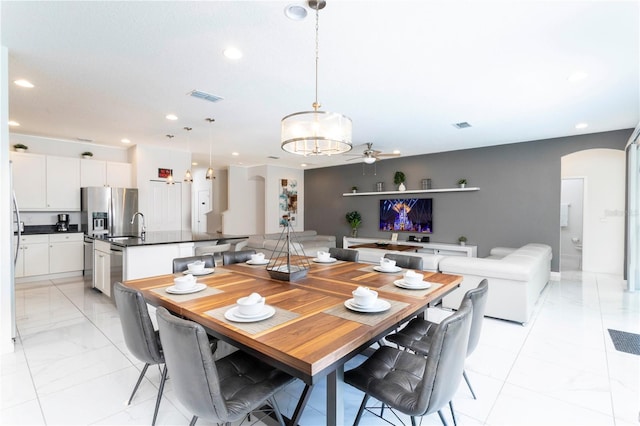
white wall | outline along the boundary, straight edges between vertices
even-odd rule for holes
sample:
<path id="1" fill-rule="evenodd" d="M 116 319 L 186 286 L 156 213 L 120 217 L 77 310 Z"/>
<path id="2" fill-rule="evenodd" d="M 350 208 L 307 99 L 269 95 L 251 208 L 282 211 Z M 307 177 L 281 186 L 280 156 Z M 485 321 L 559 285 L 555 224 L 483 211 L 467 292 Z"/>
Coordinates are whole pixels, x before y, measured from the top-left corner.
<path id="1" fill-rule="evenodd" d="M 14 348 L 12 337 L 12 295 L 13 289 L 11 284 L 13 259 L 12 252 L 12 215 L 9 166 L 9 160 L 8 103 L 8 50 L 3 45 L 0 49 L 0 262 L 1 266 L 0 271 L 0 353 L 12 352 Z"/>
<path id="2" fill-rule="evenodd" d="M 187 168 L 191 168 L 191 155 L 189 152 L 164 149 L 148 146 L 137 145 L 134 149 L 134 153 L 133 157 L 135 182 L 139 190 L 139 205 L 138 210 L 144 214 L 148 224 L 154 224 L 154 206 L 150 205 L 150 198 L 152 181 L 165 181 L 165 179 L 158 177 L 158 168 L 173 169 L 175 182 L 182 182 L 181 206 L 175 206 L 181 209 L 181 214 L 182 220 L 181 229 L 164 229 L 168 231 L 182 230 L 191 231 L 191 185 L 181 181 Z"/>
<path id="3" fill-rule="evenodd" d="M 299 231 L 304 230 L 304 170 L 264 165 L 251 167 L 230 166 L 228 178 L 228 209 L 223 214 L 223 233 L 227 234 L 244 235 L 263 233 L 276 233 L 281 231 L 279 224 L 279 205 L 280 179 L 296 179 L 298 184 L 298 210 L 295 230 Z"/>
<path id="4" fill-rule="evenodd" d="M 562 177 L 584 176 L 585 187 L 583 229 L 583 270 L 591 272 L 622 274 L 624 263 L 624 223 L 625 201 L 625 157 L 623 151 L 607 149 L 594 149 L 573 153 L 562 158 Z"/>

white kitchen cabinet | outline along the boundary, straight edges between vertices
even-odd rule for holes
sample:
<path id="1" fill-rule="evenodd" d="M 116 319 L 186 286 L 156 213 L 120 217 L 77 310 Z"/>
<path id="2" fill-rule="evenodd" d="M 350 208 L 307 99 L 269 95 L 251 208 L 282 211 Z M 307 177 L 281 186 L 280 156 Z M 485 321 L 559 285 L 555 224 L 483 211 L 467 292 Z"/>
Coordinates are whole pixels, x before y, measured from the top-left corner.
<path id="1" fill-rule="evenodd" d="M 36 154 L 12 153 L 11 158 L 13 162 L 13 185 L 19 207 L 24 211 L 43 210 L 66 211 L 80 211 L 80 160 L 75 158 L 48 156 Z"/>
<path id="2" fill-rule="evenodd" d="M 46 156 L 42 155 L 11 152 L 13 180 L 12 181 L 18 205 L 21 210 L 44 209 L 47 207 L 46 177 Z"/>
<path id="3" fill-rule="evenodd" d="M 87 159 L 80 160 L 81 181 L 80 186 L 83 187 L 101 187 L 106 185 L 106 161 Z"/>
<path id="4" fill-rule="evenodd" d="M 45 275 L 49 273 L 49 238 L 46 233 L 41 235 L 23 235 L 20 239 L 20 246 L 17 263 L 15 270 L 15 278 L 41 275 Z"/>
<path id="5" fill-rule="evenodd" d="M 84 267 L 84 239 L 82 233 L 73 233 L 69 234 L 49 234 L 49 274 L 78 271 L 82 271 Z"/>
<path id="6" fill-rule="evenodd" d="M 69 157 L 62 157 L 46 156 L 47 196 L 47 208 L 52 209 L 68 211 L 80 211 L 80 159 Z"/>
<path id="7" fill-rule="evenodd" d="M 93 287 L 101 291 L 105 295 L 110 296 L 110 289 L 111 285 L 110 281 L 110 245 L 111 244 L 96 240 L 94 243 L 94 262 Z"/>
<path id="8" fill-rule="evenodd" d="M 132 187 L 132 169 L 131 164 L 127 163 L 113 162 L 88 159 L 81 160 L 81 187 L 101 187 L 105 186 L 116 187 L 123 187 L 127 188 Z"/>

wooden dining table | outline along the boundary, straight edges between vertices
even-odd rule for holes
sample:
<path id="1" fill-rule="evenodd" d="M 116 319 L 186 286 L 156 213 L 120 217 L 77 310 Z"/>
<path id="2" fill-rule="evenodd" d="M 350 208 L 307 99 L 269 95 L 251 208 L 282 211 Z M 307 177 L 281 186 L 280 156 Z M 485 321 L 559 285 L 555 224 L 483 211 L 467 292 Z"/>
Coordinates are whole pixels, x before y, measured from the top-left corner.
<path id="1" fill-rule="evenodd" d="M 149 304 L 163 307 L 176 314 L 199 323 L 212 335 L 302 380 L 306 385 L 292 420 L 296 425 L 313 386 L 321 380 L 327 377 L 327 425 L 345 425 L 342 395 L 344 364 L 409 319 L 425 311 L 429 305 L 457 287 L 462 280 L 461 276 L 421 271 L 431 285 L 428 289 L 410 290 L 397 287 L 394 282 L 400 280 L 404 271 L 392 273 L 377 272 L 372 264 L 349 262 L 339 260 L 332 263 L 311 263 L 307 276 L 296 282 L 273 280 L 264 266 L 256 266 L 245 263 L 219 266 L 211 274 L 197 277 L 197 283 L 206 285 L 202 291 L 189 294 L 171 294 L 165 291 L 173 285 L 174 274 L 170 274 L 126 281 L 124 285 L 141 291 Z M 230 316 L 237 299 L 255 292 L 266 298 L 266 304 L 276 310 L 274 315 L 261 321 L 251 322 L 237 322 L 238 318 Z M 389 308 L 382 312 L 358 312 L 347 308 L 348 301 L 359 286 L 365 286 L 378 292 L 378 298 L 388 302 Z"/>

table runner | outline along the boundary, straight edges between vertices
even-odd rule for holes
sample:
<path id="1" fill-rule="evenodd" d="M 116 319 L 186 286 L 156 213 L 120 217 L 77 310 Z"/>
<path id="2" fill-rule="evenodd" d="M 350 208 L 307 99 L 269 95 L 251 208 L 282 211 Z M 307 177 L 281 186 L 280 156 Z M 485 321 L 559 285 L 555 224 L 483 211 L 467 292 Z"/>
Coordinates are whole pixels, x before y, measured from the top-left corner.
<path id="1" fill-rule="evenodd" d="M 391 307 L 387 311 L 375 313 L 361 313 L 347 309 L 342 303 L 324 311 L 324 313 L 335 316 L 352 321 L 358 322 L 367 325 L 372 326 L 403 309 L 410 304 L 406 303 L 387 299 L 383 299 L 390 303 Z"/>
<path id="2" fill-rule="evenodd" d="M 199 298 L 213 295 L 218 294 L 224 292 L 212 287 L 207 287 L 203 290 L 195 293 L 185 294 L 171 294 L 166 292 L 167 288 L 171 287 L 173 285 L 154 289 L 150 290 L 155 293 L 164 298 L 166 298 L 176 302 L 184 302 L 192 300 Z"/>
<path id="3" fill-rule="evenodd" d="M 227 320 L 224 315 L 226 311 L 236 306 L 235 304 L 211 310 L 205 312 L 205 314 L 225 323 L 230 324 L 239 329 L 249 334 L 255 334 L 263 332 L 292 320 L 300 316 L 299 314 L 270 305 L 275 308 L 276 312 L 272 317 L 261 321 L 253 322 L 236 322 Z"/>

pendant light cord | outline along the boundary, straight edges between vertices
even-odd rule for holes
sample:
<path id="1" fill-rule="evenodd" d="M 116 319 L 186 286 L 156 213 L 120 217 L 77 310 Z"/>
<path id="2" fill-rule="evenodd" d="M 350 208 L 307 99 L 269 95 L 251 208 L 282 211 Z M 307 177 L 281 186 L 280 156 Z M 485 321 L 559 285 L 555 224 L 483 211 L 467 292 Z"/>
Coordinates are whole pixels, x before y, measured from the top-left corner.
<path id="1" fill-rule="evenodd" d="M 317 111 L 321 106 L 318 102 L 318 89 L 319 59 L 319 8 L 320 10 L 319 3 L 316 6 L 316 21 L 315 30 L 316 34 L 315 41 L 315 101 L 313 105 L 314 110 Z"/>

